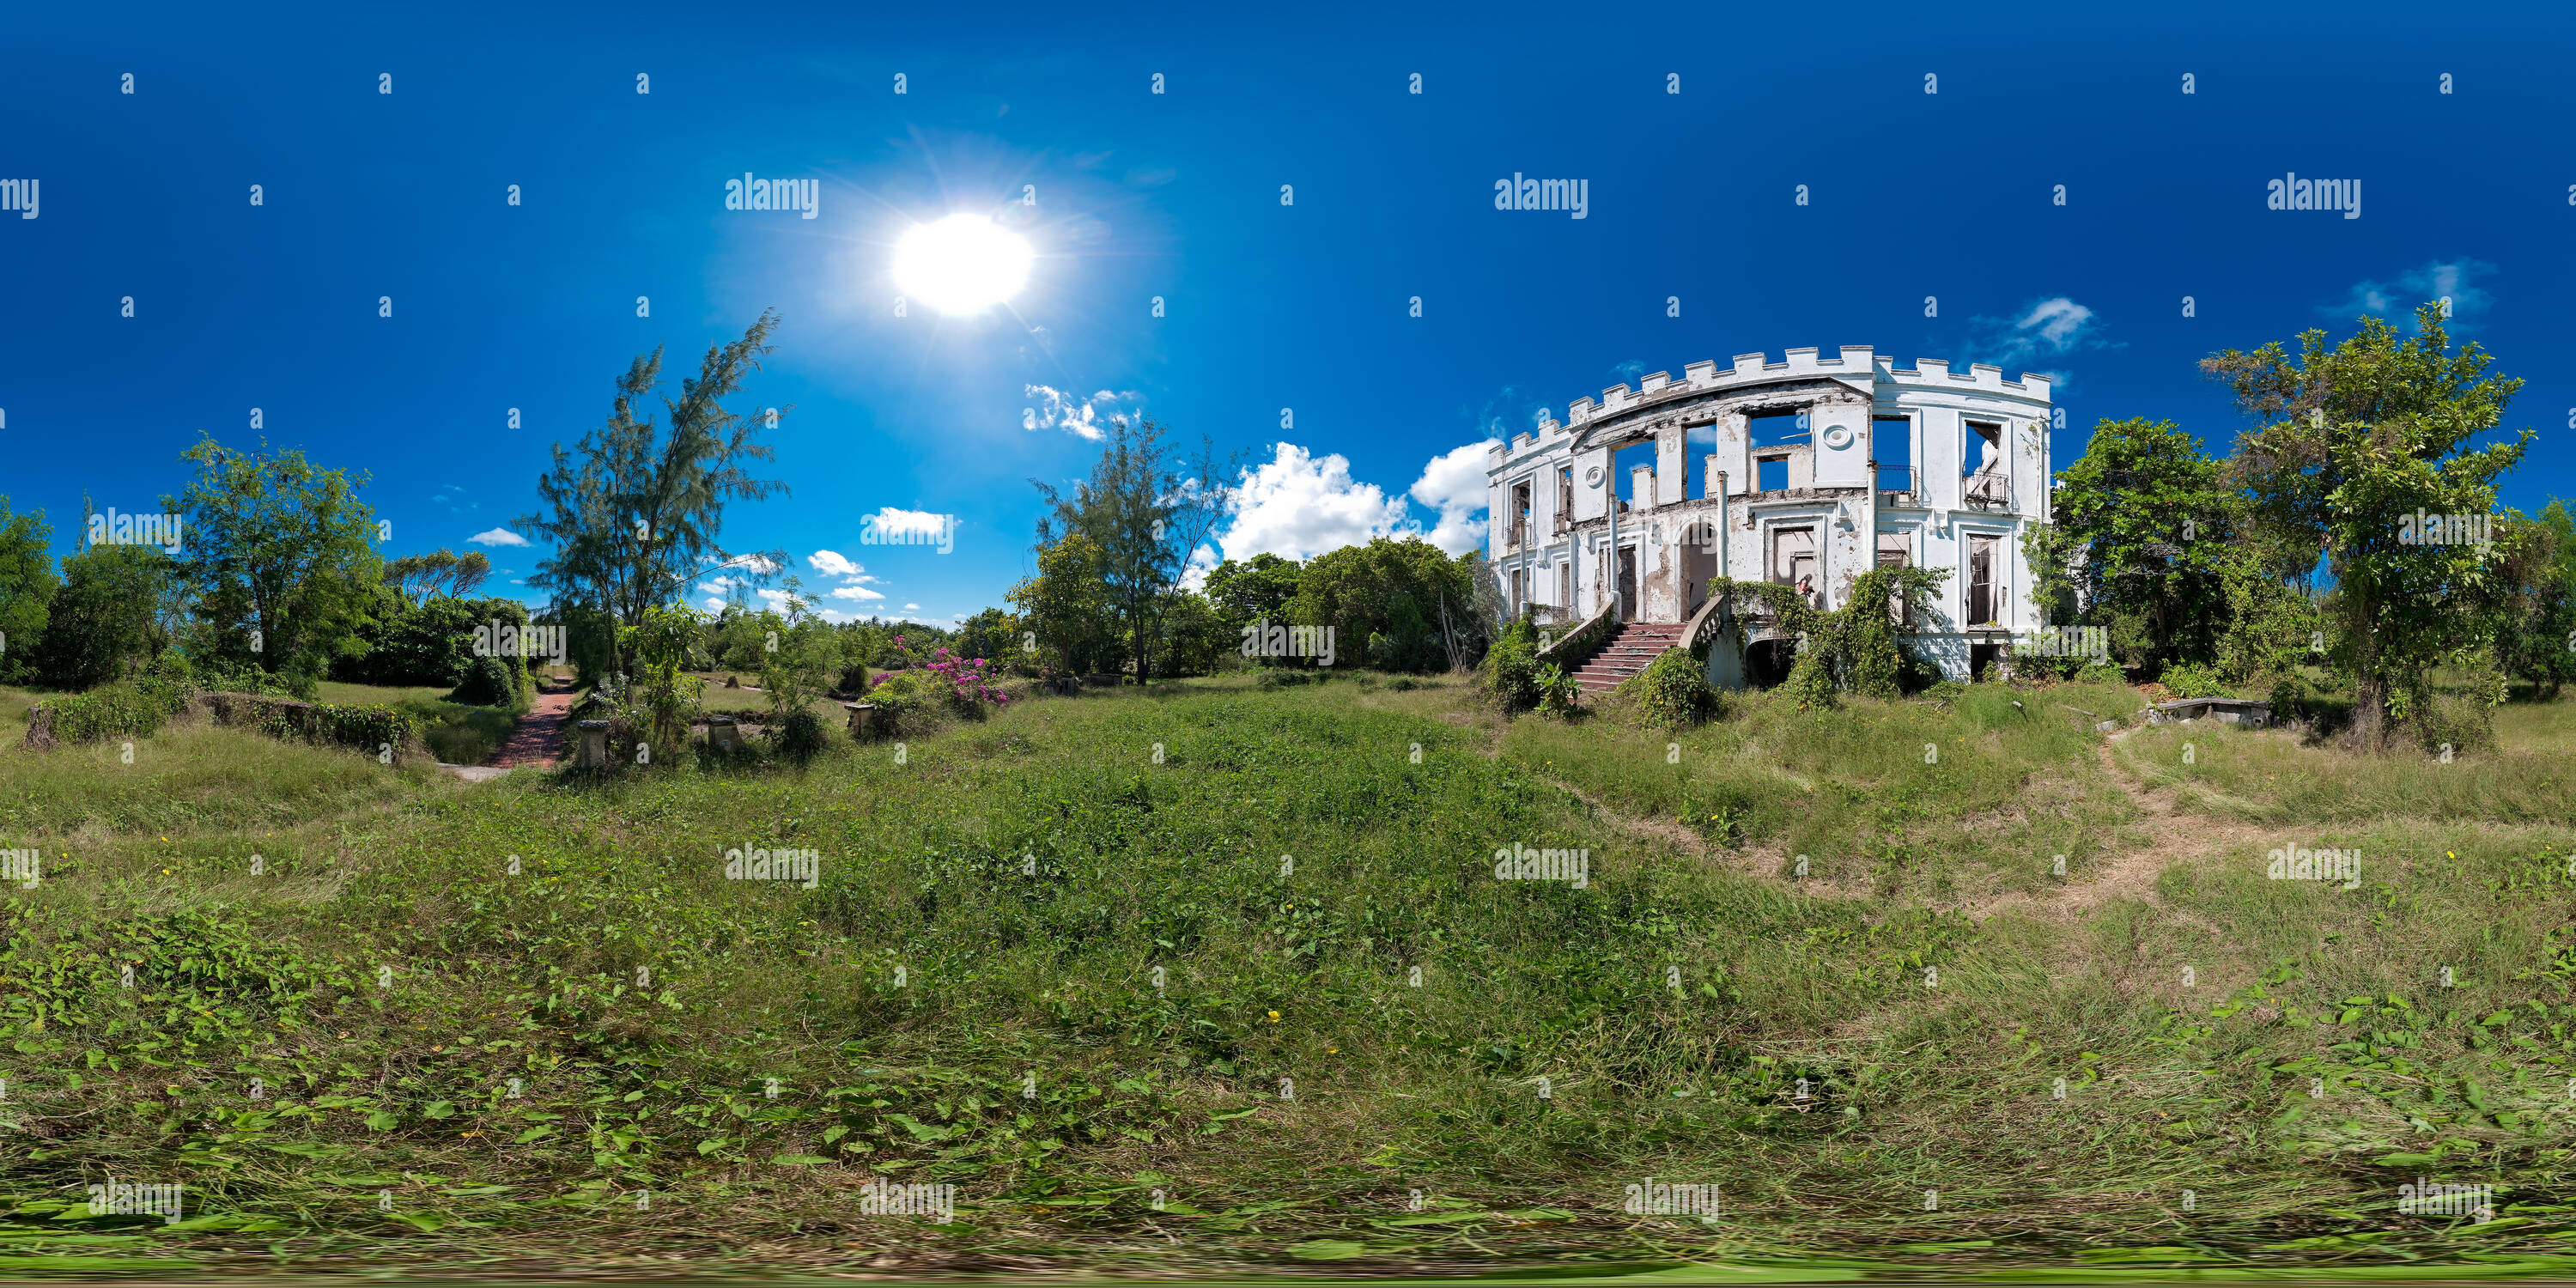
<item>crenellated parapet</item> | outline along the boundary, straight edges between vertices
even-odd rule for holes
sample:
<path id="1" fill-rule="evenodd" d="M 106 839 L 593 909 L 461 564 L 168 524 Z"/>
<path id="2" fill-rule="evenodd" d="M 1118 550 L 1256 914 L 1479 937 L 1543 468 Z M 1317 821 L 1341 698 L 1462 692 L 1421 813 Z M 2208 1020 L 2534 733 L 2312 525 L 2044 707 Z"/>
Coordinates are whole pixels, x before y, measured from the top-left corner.
<path id="1" fill-rule="evenodd" d="M 1722 367 L 1712 360 L 1688 364 L 1680 381 L 1663 371 L 1644 377 L 1633 393 L 1625 383 L 1605 389 L 1599 399 L 1579 398 L 1570 405 L 1566 425 L 1572 427 L 1684 396 L 1786 380 L 1830 378 L 1914 388 L 2010 395 L 2042 404 L 2049 402 L 2052 382 L 2044 374 L 2024 373 L 2020 381 L 2006 381 L 1999 366 L 1972 363 L 1965 373 L 1952 373 L 1950 360 L 1918 359 L 1913 368 L 1897 368 L 1892 358 L 1878 357 L 1871 346 L 1845 345 L 1834 358 L 1823 358 L 1815 347 L 1788 349 L 1781 362 L 1766 362 L 1763 353 L 1736 355 L 1731 366 Z"/>

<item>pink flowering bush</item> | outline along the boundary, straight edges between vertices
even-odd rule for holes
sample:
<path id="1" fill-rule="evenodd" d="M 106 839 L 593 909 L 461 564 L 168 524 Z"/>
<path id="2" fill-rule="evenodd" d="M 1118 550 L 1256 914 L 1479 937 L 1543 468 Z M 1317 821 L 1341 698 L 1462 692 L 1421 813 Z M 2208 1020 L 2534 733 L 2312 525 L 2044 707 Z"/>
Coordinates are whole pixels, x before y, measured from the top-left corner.
<path id="1" fill-rule="evenodd" d="M 890 713 L 902 725 L 934 703 L 943 702 L 956 714 L 979 719 L 989 708 L 1007 704 L 1011 697 L 998 685 L 999 670 L 989 659 L 956 657 L 943 646 L 921 668 L 881 673 L 871 677 L 869 700 Z"/>
<path id="2" fill-rule="evenodd" d="M 961 706 L 982 702 L 998 706 L 1008 704 L 1008 694 L 994 684 L 997 669 L 989 659 L 980 658 L 968 659 L 955 656 L 945 646 L 934 651 L 926 668 L 937 680 L 950 688 L 954 699 Z"/>

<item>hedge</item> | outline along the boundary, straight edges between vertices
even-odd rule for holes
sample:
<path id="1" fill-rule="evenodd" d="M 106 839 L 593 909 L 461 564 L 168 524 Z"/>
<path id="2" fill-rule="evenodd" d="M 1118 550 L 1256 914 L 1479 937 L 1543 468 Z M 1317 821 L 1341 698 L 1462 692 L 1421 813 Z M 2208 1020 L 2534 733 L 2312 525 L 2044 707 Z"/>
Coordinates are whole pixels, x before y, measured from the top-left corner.
<path id="1" fill-rule="evenodd" d="M 246 726 L 279 738 L 353 747 L 363 753 L 389 752 L 393 764 L 425 751 L 420 718 L 408 713 L 381 706 L 356 707 L 247 694 L 217 693 L 204 695 L 204 701 L 218 723 L 230 726 Z"/>

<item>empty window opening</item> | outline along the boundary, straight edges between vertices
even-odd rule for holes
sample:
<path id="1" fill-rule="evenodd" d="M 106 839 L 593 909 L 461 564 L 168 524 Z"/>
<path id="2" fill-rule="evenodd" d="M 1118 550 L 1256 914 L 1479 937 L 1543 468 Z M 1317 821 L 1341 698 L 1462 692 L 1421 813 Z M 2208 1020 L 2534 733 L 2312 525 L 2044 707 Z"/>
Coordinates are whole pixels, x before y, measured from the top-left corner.
<path id="1" fill-rule="evenodd" d="M 1758 413 L 1748 418 L 1748 443 L 1755 448 L 1780 446 L 1811 441 L 1804 411 Z"/>
<path id="2" fill-rule="evenodd" d="M 1912 449 L 1912 422 L 1908 416 L 1873 418 L 1871 451 L 1878 464 L 1876 487 L 1884 491 L 1913 492 Z"/>
<path id="3" fill-rule="evenodd" d="M 1615 449 L 1612 455 L 1612 466 L 1609 484 L 1614 495 L 1624 498 L 1623 510 L 1652 505 L 1652 495 L 1635 496 L 1633 469 L 1640 466 L 1651 468 L 1657 464 L 1655 446 L 1651 440 L 1644 440 Z"/>
<path id="4" fill-rule="evenodd" d="M 1570 524 L 1574 506 L 1573 497 L 1573 470 L 1569 465 L 1556 470 L 1556 504 L 1553 522 L 1553 531 L 1557 534 L 1563 534 Z"/>
<path id="5" fill-rule="evenodd" d="M 1516 569 L 1512 572 L 1510 584 L 1512 610 L 1515 616 L 1520 613 L 1526 601 L 1525 594 L 1525 571 Z"/>
<path id="6" fill-rule="evenodd" d="M 1789 461 L 1786 456 L 1758 457 L 1756 464 L 1756 490 L 1765 492 L 1785 490 L 1789 485 Z"/>
<path id="7" fill-rule="evenodd" d="M 1532 514 L 1532 483 L 1523 482 L 1513 486 L 1511 500 L 1511 544 L 1515 546 L 1525 545 L 1529 540 Z"/>
<path id="8" fill-rule="evenodd" d="M 1968 565 L 1968 621 L 1970 625 L 1990 625 L 1995 623 L 2000 597 L 1997 593 L 1995 558 L 1997 541 L 1994 536 L 1972 535 L 1969 540 Z"/>
<path id="9" fill-rule="evenodd" d="M 1714 422 L 1686 427 L 1684 433 L 1685 496 L 1698 499 L 1707 499 L 1716 494 L 1711 489 L 1715 482 L 1706 463 L 1709 456 L 1715 452 L 1717 441 L 1717 426 Z"/>
<path id="10" fill-rule="evenodd" d="M 1771 579 L 1774 583 L 1792 586 L 1812 604 L 1819 603 L 1818 566 L 1815 528 L 1776 528 L 1772 535 Z"/>
<path id="11" fill-rule="evenodd" d="M 1572 578 L 1573 567 L 1571 563 L 1559 563 L 1558 568 L 1558 586 L 1557 603 L 1561 606 L 1571 607 L 1573 601 Z"/>

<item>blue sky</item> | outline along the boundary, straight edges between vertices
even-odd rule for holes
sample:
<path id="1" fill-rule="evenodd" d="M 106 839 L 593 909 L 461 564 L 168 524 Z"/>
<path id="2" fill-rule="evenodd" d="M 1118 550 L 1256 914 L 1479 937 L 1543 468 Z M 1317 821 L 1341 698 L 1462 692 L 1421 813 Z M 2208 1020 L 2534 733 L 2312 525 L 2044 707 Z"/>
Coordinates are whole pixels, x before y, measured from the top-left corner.
<path id="1" fill-rule="evenodd" d="M 1082 475 L 1097 449 L 1080 417 L 1137 411 L 1255 459 L 1250 505 L 1224 532 L 1227 553 L 1306 554 L 1412 524 L 1457 549 L 1475 538 L 1483 478 L 1467 445 L 1530 428 L 1537 412 L 1648 372 L 1813 344 L 2060 373 L 2067 462 L 2097 417 L 2168 417 L 2222 446 L 2242 424 L 2195 360 L 2450 293 L 2460 329 L 2528 382 L 2506 421 L 2542 434 L 2504 496 L 2527 511 L 2570 487 L 2576 186 L 2564 11 L 2475 14 L 2392 7 L 1994 7 L 1967 17 L 1874 5 L 1760 11 L 1334 7 L 1265 14 L 995 6 L 917 11 L 647 5 L 585 10 L 529 6 L 365 18 L 332 8 L 244 17 L 192 6 L 15 13 L 0 30 L 0 177 L 41 181 L 38 218 L 0 212 L 0 494 L 49 516 L 66 552 L 82 505 L 153 510 L 198 435 L 289 448 L 365 473 L 393 555 L 467 543 L 531 508 L 548 449 L 599 424 L 628 359 L 663 344 L 670 377 L 774 306 L 777 351 L 741 406 L 794 406 L 768 440 L 792 495 L 728 511 L 729 546 L 784 549 L 833 610 L 943 622 L 993 604 L 1030 568 L 1035 489 Z M 904 227 L 960 210 L 999 216 L 1039 255 L 1024 293 L 976 319 L 893 315 L 889 253 Z M 1494 209 L 1494 181 L 1516 173 L 1586 180 L 1587 216 Z M 2265 209 L 2265 182 L 2287 174 L 2361 181 L 2362 215 Z M 724 180 L 744 174 L 817 181 L 819 216 L 724 209 Z M 954 548 L 860 545 L 863 517 L 892 509 L 957 515 Z M 536 552 L 488 543 L 505 594 Z"/>

